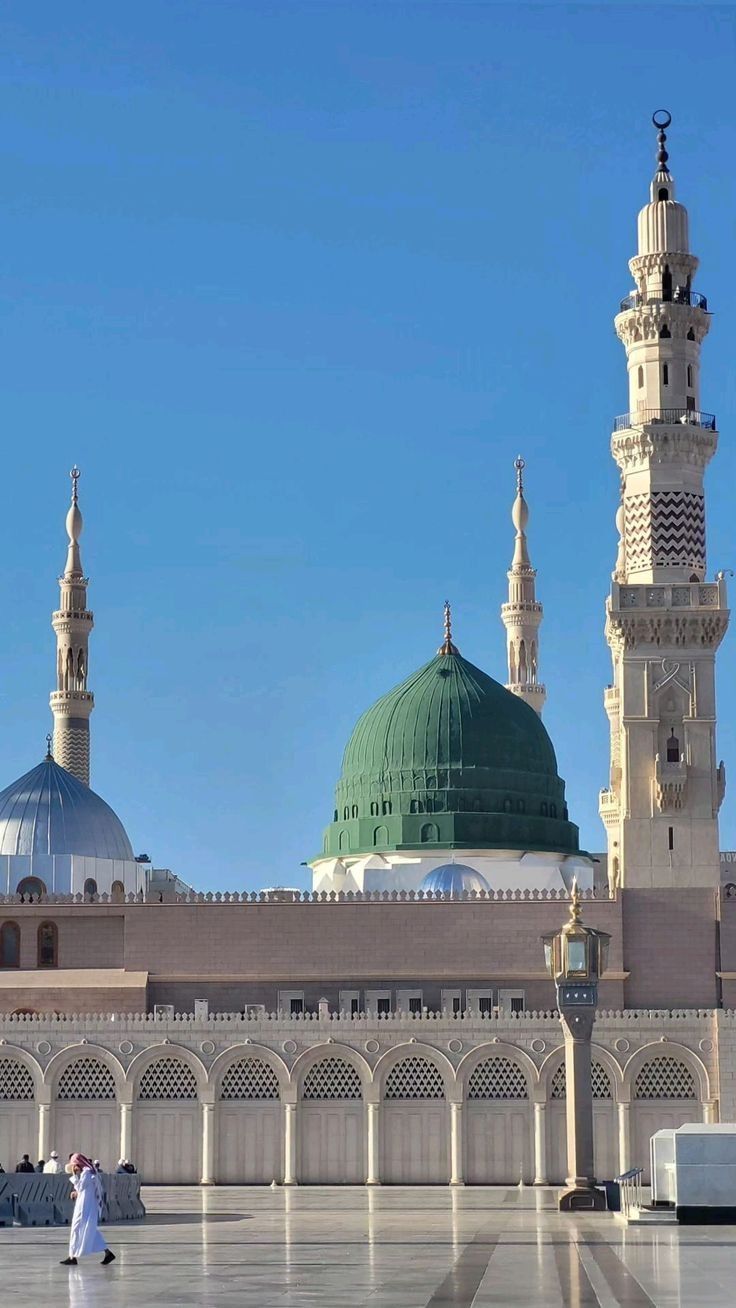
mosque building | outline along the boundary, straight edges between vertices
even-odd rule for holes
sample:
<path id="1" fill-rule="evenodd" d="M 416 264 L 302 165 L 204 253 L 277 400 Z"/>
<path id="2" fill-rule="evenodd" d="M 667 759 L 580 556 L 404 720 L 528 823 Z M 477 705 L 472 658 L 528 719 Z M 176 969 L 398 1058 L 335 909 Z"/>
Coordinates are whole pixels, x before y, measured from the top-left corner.
<path id="1" fill-rule="evenodd" d="M 621 477 L 618 550 L 605 617 L 614 674 L 603 698 L 610 729 L 611 771 L 599 802 L 608 848 L 600 857 L 582 850 L 542 714 L 546 692 L 540 678 L 540 606 L 527 538 L 529 515 L 520 458 L 512 517 L 516 539 L 501 618 L 506 632 L 507 682 L 503 686 L 461 654 L 446 605 L 444 637 L 436 655 L 362 713 L 349 739 L 321 847 L 311 859 L 311 892 L 198 893 L 138 855 L 116 813 L 90 787 L 89 636 L 93 626 L 81 560 L 77 470 L 73 470 L 68 553 L 54 625 L 57 644 L 54 735 L 46 758 L 0 794 L 0 1163 L 79 1148 L 109 1164 L 120 1156 L 138 1158 L 148 1183 L 412 1184 L 547 1183 L 565 1179 L 566 1093 L 562 1032 L 540 938 L 562 926 L 574 876 L 584 891 L 585 921 L 611 936 L 593 1042 L 595 1166 L 600 1179 L 648 1162 L 652 1131 L 693 1121 L 736 1121 L 736 855 L 719 855 L 718 822 L 726 775 L 716 750 L 715 659 L 729 619 L 724 574 L 706 571 L 704 478 L 717 444 L 716 417 L 701 408 L 700 348 L 711 322 L 706 299 L 693 285 L 698 259 L 690 252 L 687 211 L 676 198 L 664 134 L 670 115 L 658 113 L 658 158 L 630 267 L 635 288 L 622 302 L 614 324 L 627 353 L 629 411 L 615 420 L 611 449 Z"/>

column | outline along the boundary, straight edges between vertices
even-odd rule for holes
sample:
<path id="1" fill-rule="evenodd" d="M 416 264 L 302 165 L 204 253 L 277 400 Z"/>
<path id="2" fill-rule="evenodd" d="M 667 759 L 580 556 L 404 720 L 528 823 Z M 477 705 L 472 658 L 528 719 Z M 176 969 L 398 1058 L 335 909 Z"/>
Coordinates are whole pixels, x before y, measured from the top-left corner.
<path id="1" fill-rule="evenodd" d="M 619 1172 L 623 1175 L 630 1167 L 630 1102 L 617 1102 L 619 1149 Z"/>
<path id="2" fill-rule="evenodd" d="M 284 1186 L 293 1186 L 297 1184 L 296 1175 L 296 1103 L 287 1103 L 283 1103 L 284 1115 L 284 1177 L 283 1182 Z"/>
<path id="3" fill-rule="evenodd" d="M 367 1168 L 366 1185 L 371 1186 L 380 1185 L 379 1166 L 379 1158 L 380 1104 L 376 1102 L 366 1102 Z"/>
<path id="4" fill-rule="evenodd" d="M 120 1146 L 119 1157 L 123 1159 L 131 1159 L 133 1154 L 132 1139 L 132 1102 L 125 1102 L 121 1101 L 119 1106 L 120 1108 Z"/>
<path id="5" fill-rule="evenodd" d="M 547 1156 L 546 1133 L 546 1102 L 535 1102 L 533 1106 L 534 1112 L 534 1185 L 547 1185 Z"/>
<path id="6" fill-rule="evenodd" d="M 38 1113 L 38 1152 L 37 1157 L 40 1159 L 48 1160 L 50 1148 L 50 1121 L 51 1107 L 50 1103 L 43 1102 L 39 1101 L 37 1105 Z"/>
<path id="7" fill-rule="evenodd" d="M 200 1185 L 215 1185 L 214 1172 L 214 1118 L 215 1104 L 208 1102 L 201 1102 L 202 1116 L 202 1175 Z"/>
<path id="8" fill-rule="evenodd" d="M 451 1134 L 450 1143 L 451 1167 L 450 1186 L 456 1186 L 465 1185 L 463 1173 L 463 1103 L 454 1101 L 449 1104 L 451 1116 L 450 1121 Z"/>
<path id="9" fill-rule="evenodd" d="M 703 1118 L 703 1122 L 706 1124 L 712 1124 L 716 1123 L 718 1119 L 717 1108 L 715 1101 L 707 1101 L 702 1104 Z"/>

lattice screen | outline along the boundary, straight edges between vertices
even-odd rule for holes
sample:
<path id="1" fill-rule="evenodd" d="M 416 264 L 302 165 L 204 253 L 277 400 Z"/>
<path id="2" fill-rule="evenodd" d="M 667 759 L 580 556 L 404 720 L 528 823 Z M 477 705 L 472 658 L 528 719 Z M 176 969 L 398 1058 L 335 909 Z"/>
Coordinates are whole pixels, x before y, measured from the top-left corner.
<path id="1" fill-rule="evenodd" d="M 521 1067 L 511 1059 L 504 1057 L 489 1058 L 477 1066 L 470 1077 L 468 1085 L 468 1099 L 485 1100 L 514 1099 L 528 1099 L 528 1087 L 526 1077 Z"/>
<path id="2" fill-rule="evenodd" d="M 34 1100 L 34 1083 L 32 1075 L 25 1065 L 15 1059 L 8 1058 L 0 1060 L 0 1101 Z"/>
<path id="3" fill-rule="evenodd" d="M 591 1067 L 592 1098 L 597 1100 L 613 1098 L 612 1088 L 609 1076 L 606 1070 L 600 1062 L 593 1061 Z M 550 1095 L 551 1099 L 566 1099 L 566 1075 L 564 1062 L 557 1070 L 552 1080 Z"/>
<path id="4" fill-rule="evenodd" d="M 427 1059 L 422 1057 L 408 1057 L 395 1065 L 388 1074 L 386 1081 L 385 1096 L 386 1100 L 405 1099 L 423 1099 L 437 1100 L 445 1098 L 443 1078 L 437 1067 Z"/>
<path id="5" fill-rule="evenodd" d="M 280 1098 L 278 1077 L 272 1067 L 260 1058 L 251 1057 L 242 1059 L 228 1068 L 223 1076 L 220 1089 L 220 1099 L 225 1100 L 276 1100 Z"/>
<path id="6" fill-rule="evenodd" d="M 197 1098 L 197 1082 L 194 1072 L 183 1060 L 175 1057 L 165 1057 L 151 1064 L 143 1073 L 140 1080 L 138 1092 L 138 1100 L 193 1100 Z"/>
<path id="7" fill-rule="evenodd" d="M 359 1074 L 353 1066 L 341 1058 L 326 1058 L 309 1069 L 304 1080 L 303 1099 L 350 1100 L 358 1100 L 362 1098 L 362 1086 Z"/>
<path id="8" fill-rule="evenodd" d="M 697 1096 L 694 1078 L 687 1066 L 673 1057 L 655 1057 L 643 1066 L 637 1076 L 635 1084 L 635 1099 L 686 1100 L 696 1100 Z"/>
<path id="9" fill-rule="evenodd" d="M 62 1073 L 59 1079 L 56 1092 L 56 1100 L 114 1100 L 116 1095 L 114 1078 L 109 1068 L 96 1057 L 81 1057 L 72 1062 Z"/>

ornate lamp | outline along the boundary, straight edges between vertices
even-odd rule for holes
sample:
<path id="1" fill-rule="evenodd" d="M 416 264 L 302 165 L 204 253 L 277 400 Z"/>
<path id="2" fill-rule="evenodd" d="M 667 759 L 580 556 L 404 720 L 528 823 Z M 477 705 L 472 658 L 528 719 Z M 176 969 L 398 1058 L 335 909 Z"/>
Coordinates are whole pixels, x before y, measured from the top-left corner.
<path id="1" fill-rule="evenodd" d="M 579 889 L 574 881 L 569 921 L 557 932 L 542 935 L 547 968 L 555 982 L 565 1044 L 567 1146 L 568 1170 L 565 1189 L 559 1195 L 560 1211 L 605 1209 L 605 1195 L 596 1187 L 593 1158 L 593 1113 L 591 1075 L 591 1041 L 597 1001 L 597 984 L 606 967 L 610 934 L 586 926 L 582 921 Z"/>

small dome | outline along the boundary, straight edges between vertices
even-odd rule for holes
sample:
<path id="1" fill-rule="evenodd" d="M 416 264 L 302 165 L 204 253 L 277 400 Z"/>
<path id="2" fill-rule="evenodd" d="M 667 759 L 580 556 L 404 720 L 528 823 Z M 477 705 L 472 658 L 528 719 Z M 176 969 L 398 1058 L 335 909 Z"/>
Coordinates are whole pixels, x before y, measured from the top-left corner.
<path id="1" fill-rule="evenodd" d="M 440 866 L 427 873 L 420 884 L 419 889 L 424 892 L 454 896 L 474 892 L 489 891 L 490 887 L 484 876 L 472 867 L 458 862 Z"/>
<path id="2" fill-rule="evenodd" d="M 0 855 L 73 855 L 132 861 L 134 856 L 129 839 L 119 818 L 104 800 L 51 758 L 47 759 L 0 793 Z"/>

